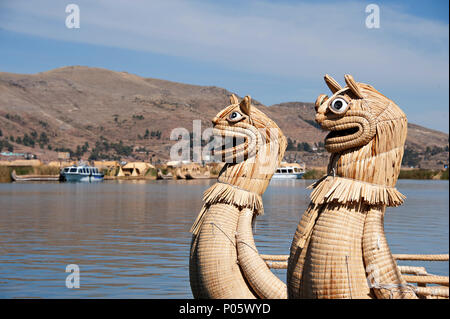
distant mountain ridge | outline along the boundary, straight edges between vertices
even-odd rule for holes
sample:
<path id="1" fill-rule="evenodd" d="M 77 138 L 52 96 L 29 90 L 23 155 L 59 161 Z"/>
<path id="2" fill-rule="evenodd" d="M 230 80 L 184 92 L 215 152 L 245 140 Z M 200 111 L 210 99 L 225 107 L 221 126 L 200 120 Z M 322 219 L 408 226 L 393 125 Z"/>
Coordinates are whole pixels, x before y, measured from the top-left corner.
<path id="1" fill-rule="evenodd" d="M 30 75 L 7 73 L 0 73 L 0 119 L 1 139 L 6 137 L 14 149 L 37 153 L 42 158 L 54 158 L 56 154 L 55 149 L 67 148 L 74 150 L 88 142 L 89 146 L 83 155 L 88 156 L 97 142 L 107 141 L 111 144 L 121 141 L 123 145 L 131 145 L 142 151 L 129 156 L 138 158 L 147 156 L 164 160 L 168 160 L 170 147 L 175 142 L 170 140 L 170 131 L 177 127 L 183 127 L 192 132 L 192 120 L 201 119 L 202 129 L 212 126 L 211 119 L 224 107 L 229 104 L 230 90 L 213 86 L 200 86 L 150 78 L 145 78 L 125 72 L 117 72 L 104 69 L 79 66 L 70 66 Z M 289 138 L 297 143 L 306 142 L 312 145 L 323 141 L 326 134 L 317 125 L 314 120 L 315 111 L 313 103 L 297 102 L 288 102 L 266 106 L 253 99 L 253 104 L 275 121 Z M 422 153 L 427 147 L 444 147 L 448 145 L 448 134 L 409 123 L 407 146 Z M 23 138 L 26 133 L 35 143 L 34 148 L 23 144 Z M 46 139 L 39 140 L 44 131 Z M 17 137 L 21 137 L 20 143 L 16 143 Z"/>

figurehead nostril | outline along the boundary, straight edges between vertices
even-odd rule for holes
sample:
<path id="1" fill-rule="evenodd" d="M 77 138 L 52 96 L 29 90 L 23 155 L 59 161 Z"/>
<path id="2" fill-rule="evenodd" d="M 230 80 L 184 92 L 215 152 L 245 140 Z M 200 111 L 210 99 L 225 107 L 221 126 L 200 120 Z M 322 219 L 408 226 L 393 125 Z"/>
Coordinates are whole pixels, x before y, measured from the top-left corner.
<path id="1" fill-rule="evenodd" d="M 326 118 L 324 114 L 320 113 L 317 113 L 315 117 L 315 121 L 319 124 L 321 124 L 325 119 Z"/>

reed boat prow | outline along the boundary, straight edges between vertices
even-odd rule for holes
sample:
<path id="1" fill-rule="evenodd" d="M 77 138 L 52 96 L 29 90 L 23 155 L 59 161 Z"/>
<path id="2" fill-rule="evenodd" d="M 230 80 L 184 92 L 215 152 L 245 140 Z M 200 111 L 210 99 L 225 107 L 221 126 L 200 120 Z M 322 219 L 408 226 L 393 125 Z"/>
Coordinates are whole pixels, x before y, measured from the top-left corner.
<path id="1" fill-rule="evenodd" d="M 17 175 L 16 171 L 14 169 L 11 173 L 11 179 L 16 182 L 23 181 L 59 181 L 60 177 L 59 175 Z"/>

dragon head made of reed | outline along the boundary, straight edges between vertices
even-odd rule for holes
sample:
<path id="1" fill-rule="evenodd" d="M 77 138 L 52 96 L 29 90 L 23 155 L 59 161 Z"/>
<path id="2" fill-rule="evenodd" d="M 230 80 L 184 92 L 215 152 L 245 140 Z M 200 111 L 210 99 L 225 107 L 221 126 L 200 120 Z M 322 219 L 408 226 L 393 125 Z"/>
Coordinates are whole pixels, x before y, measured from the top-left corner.
<path id="1" fill-rule="evenodd" d="M 370 85 L 356 82 L 351 75 L 345 75 L 346 87 L 341 87 L 338 82 L 328 75 L 324 75 L 325 82 L 333 94 L 330 98 L 324 94 L 319 95 L 315 103 L 316 113 L 316 122 L 325 130 L 331 131 L 325 138 L 325 147 L 332 155 L 330 159 L 329 169 L 339 176 L 385 185 L 394 185 L 397 179 L 401 164 L 407 132 L 407 119 L 405 114 L 393 101 L 382 94 Z"/>
<path id="2" fill-rule="evenodd" d="M 249 159 L 256 159 L 263 160 L 272 156 L 274 151 L 278 157 L 283 156 L 286 145 L 286 139 L 278 126 L 269 117 L 252 105 L 251 96 L 245 96 L 240 103 L 233 93 L 230 98 L 230 105 L 226 107 L 213 118 L 213 132 L 215 136 L 223 138 L 230 142 L 221 143 L 222 148 L 214 151 L 215 156 L 227 163 L 240 163 Z M 279 157 L 278 161 L 282 160 Z"/>
<path id="3" fill-rule="evenodd" d="M 384 121 L 393 121 L 406 119 L 406 116 L 394 102 L 380 93 L 370 85 L 356 82 L 351 75 L 345 75 L 346 87 L 341 87 L 338 82 L 326 74 L 324 78 L 327 85 L 334 94 L 330 97 L 324 94 L 319 95 L 315 103 L 316 111 L 316 121 L 323 129 L 331 131 L 325 138 L 325 147 L 329 152 L 334 153 L 365 145 L 375 138 L 377 131 L 377 126 Z"/>

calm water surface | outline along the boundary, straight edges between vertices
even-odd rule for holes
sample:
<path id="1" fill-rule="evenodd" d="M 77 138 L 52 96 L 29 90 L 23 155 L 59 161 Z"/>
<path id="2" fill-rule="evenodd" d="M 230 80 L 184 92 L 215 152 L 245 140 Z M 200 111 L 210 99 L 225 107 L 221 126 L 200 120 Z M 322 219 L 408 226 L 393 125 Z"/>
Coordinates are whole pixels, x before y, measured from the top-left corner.
<path id="1" fill-rule="evenodd" d="M 31 183 L 0 184 L 0 298 L 192 298 L 189 284 L 188 261 L 191 236 L 189 230 L 202 205 L 201 196 L 203 191 L 215 181 L 209 180 L 194 181 L 106 182 L 97 184 Z M 397 208 L 388 208 L 385 220 L 385 228 L 392 253 L 448 253 L 449 241 L 448 233 L 449 181 L 426 181 L 404 180 L 398 182 L 398 189 L 408 197 L 404 205 Z M 264 196 L 265 215 L 258 218 L 255 230 L 255 237 L 260 253 L 275 254 L 288 254 L 291 241 L 301 215 L 309 202 L 307 186 L 311 181 L 293 180 L 289 181 L 272 181 Z M 68 264 L 77 264 L 80 268 L 80 289 L 68 289 L 65 285 L 66 275 L 65 269 Z M 424 265 L 429 272 L 448 276 L 449 270 L 448 262 L 409 263 L 404 262 L 400 264 Z M 276 274 L 285 282 L 285 270 L 274 270 Z"/>

